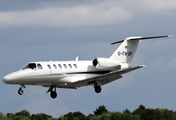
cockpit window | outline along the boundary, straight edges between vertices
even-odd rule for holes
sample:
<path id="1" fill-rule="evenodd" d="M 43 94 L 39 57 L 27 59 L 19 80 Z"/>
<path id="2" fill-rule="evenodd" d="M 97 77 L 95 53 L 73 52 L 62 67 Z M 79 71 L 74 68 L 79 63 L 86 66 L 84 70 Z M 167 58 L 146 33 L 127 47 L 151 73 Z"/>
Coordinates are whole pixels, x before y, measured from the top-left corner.
<path id="1" fill-rule="evenodd" d="M 38 68 L 39 69 L 43 69 L 41 65 L 42 64 L 37 64 Z"/>
<path id="2" fill-rule="evenodd" d="M 34 63 L 29 63 L 29 64 L 22 68 L 22 70 L 27 69 L 35 69 L 36 68 L 36 64 Z"/>

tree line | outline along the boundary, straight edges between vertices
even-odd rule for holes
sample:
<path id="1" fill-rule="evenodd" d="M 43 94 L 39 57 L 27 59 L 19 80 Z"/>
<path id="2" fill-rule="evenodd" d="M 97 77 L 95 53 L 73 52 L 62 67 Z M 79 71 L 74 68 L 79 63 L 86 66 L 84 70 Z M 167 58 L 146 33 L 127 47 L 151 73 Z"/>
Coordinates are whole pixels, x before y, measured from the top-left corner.
<path id="1" fill-rule="evenodd" d="M 100 106 L 92 113 L 94 114 L 85 115 L 79 111 L 75 112 L 70 112 L 64 115 L 62 115 L 58 118 L 53 118 L 52 116 L 42 113 L 34 114 L 30 115 L 30 114 L 27 110 L 23 110 L 14 114 L 12 113 L 7 113 L 5 116 L 4 114 L 0 112 L 0 120 L 176 120 L 176 112 L 172 110 L 164 109 L 156 108 L 158 109 L 145 108 L 145 106 L 141 105 L 136 109 L 132 112 L 127 109 L 122 112 L 117 112 L 119 111 L 113 112 L 108 111 L 104 105 L 101 106 Z"/>

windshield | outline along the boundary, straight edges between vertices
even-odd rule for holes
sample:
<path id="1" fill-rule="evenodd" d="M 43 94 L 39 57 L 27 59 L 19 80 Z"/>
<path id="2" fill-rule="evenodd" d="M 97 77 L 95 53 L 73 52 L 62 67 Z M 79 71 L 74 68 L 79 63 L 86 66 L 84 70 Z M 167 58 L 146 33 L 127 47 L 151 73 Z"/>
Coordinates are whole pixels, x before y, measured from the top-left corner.
<path id="1" fill-rule="evenodd" d="M 27 69 L 35 69 L 36 68 L 36 64 L 34 63 L 30 63 L 28 64 L 22 68 L 22 70 Z"/>

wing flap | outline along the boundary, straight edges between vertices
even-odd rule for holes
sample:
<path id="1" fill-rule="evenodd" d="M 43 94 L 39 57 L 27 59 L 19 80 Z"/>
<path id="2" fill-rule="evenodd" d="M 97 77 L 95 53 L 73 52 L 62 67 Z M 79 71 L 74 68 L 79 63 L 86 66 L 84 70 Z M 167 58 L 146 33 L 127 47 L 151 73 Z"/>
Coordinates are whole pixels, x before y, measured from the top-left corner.
<path id="1" fill-rule="evenodd" d="M 101 75 L 94 77 L 82 80 L 77 81 L 77 82 L 72 83 L 68 84 L 73 87 L 79 87 L 89 85 L 94 84 L 95 81 L 101 82 L 102 84 L 103 85 L 118 79 L 122 78 L 122 74 L 124 74 L 140 68 L 145 67 L 144 65 L 139 65 L 141 66 L 138 66 L 122 70 L 118 71 L 115 71 Z"/>

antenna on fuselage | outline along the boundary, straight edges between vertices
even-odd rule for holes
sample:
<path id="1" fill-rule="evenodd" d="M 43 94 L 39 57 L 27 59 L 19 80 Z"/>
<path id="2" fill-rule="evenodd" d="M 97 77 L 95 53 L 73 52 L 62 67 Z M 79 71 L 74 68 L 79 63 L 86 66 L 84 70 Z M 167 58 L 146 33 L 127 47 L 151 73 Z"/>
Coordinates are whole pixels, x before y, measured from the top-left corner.
<path id="1" fill-rule="evenodd" d="M 76 61 L 78 61 L 79 57 L 77 56 L 75 60 Z"/>

